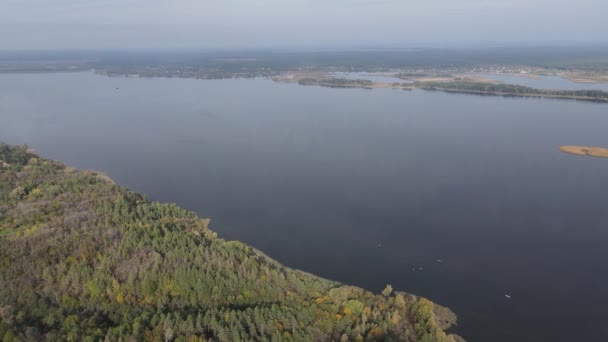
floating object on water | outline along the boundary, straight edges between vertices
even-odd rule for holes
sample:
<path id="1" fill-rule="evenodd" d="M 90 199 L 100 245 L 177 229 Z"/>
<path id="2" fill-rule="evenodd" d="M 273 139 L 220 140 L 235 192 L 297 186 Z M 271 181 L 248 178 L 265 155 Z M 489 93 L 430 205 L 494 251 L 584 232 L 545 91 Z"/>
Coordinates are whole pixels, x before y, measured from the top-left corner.
<path id="1" fill-rule="evenodd" d="M 577 146 L 571 145 L 560 146 L 560 151 L 564 153 L 572 154 L 576 155 L 585 156 L 599 157 L 608 158 L 608 148 L 598 147 Z"/>
<path id="2" fill-rule="evenodd" d="M 441 263 L 444 261 L 441 259 L 435 259 L 436 262 Z"/>
<path id="3" fill-rule="evenodd" d="M 507 299 L 511 299 L 511 296 L 507 294 L 505 294 L 505 296 Z"/>

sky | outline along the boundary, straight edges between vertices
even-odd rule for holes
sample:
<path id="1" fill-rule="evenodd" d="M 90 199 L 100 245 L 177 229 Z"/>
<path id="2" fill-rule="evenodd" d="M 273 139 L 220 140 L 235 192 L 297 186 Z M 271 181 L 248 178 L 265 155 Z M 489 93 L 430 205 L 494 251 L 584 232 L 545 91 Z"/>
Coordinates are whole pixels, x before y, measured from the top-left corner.
<path id="1" fill-rule="evenodd" d="M 608 0 L 330 0 L 0 0 L 0 49 L 8 50 L 37 49 L 155 48 L 268 48 L 374 46 L 427 46 L 493 44 L 588 42 L 608 42 Z"/>

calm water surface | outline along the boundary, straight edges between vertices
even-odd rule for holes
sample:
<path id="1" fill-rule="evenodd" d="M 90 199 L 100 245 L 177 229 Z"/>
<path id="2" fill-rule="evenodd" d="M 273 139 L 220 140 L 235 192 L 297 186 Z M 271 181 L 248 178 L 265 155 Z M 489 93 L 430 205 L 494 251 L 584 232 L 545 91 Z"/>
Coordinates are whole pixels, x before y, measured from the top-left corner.
<path id="1" fill-rule="evenodd" d="M 388 282 L 398 289 L 426 296 L 455 310 L 461 319 L 457 332 L 471 341 L 606 341 L 608 336 L 604 310 L 608 302 L 608 209 L 608 160 L 559 154 L 558 147 L 565 144 L 608 146 L 608 105 L 573 101 L 478 96 L 419 91 L 340 89 L 279 84 L 266 80 L 216 80 L 109 78 L 88 73 L 0 75 L 0 141 L 29 144 L 45 156 L 80 168 L 104 170 L 120 183 L 160 201 L 175 202 L 213 220 L 213 226 L 223 237 L 249 242 L 285 264 L 379 292 Z"/>

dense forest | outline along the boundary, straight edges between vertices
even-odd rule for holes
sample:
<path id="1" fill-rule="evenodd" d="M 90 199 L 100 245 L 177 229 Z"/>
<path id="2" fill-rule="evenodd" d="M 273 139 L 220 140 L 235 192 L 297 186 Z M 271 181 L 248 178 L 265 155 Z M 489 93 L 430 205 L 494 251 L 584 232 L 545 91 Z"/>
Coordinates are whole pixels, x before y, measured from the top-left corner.
<path id="1" fill-rule="evenodd" d="M 0 144 L 0 339 L 5 342 L 18 341 L 301 341 L 457 341 L 460 337 L 443 332 L 455 321 L 454 313 L 425 299 L 393 290 L 390 284 L 379 294 L 327 280 L 283 266 L 253 248 L 239 242 L 222 240 L 209 227 L 210 221 L 172 204 L 157 203 L 117 185 L 105 175 L 89 171 L 79 171 L 57 162 L 40 158 L 25 147 Z"/>

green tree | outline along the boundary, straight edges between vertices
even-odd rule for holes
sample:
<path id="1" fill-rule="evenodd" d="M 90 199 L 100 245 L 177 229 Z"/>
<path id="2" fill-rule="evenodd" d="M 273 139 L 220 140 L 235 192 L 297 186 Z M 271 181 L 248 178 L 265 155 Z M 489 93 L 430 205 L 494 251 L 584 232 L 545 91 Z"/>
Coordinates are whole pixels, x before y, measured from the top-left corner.
<path id="1" fill-rule="evenodd" d="M 382 295 L 384 295 L 386 297 L 390 296 L 391 292 L 392 294 L 393 289 L 391 285 L 389 284 L 387 284 L 387 285 L 383 291 L 382 290 Z"/>

